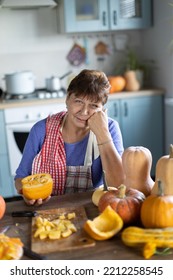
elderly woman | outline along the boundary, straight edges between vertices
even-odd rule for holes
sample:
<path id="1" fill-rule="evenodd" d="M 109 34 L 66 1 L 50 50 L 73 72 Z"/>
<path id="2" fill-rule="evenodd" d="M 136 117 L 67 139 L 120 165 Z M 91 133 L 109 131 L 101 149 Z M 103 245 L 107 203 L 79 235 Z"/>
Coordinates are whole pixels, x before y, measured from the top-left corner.
<path id="1" fill-rule="evenodd" d="M 124 178 L 122 164 L 121 156 L 123 152 L 123 144 L 121 132 L 118 124 L 115 120 L 108 118 L 104 106 L 107 102 L 110 86 L 108 79 L 102 71 L 88 70 L 84 69 L 71 82 L 67 90 L 66 104 L 67 110 L 48 117 L 38 122 L 32 127 L 25 146 L 22 159 L 16 172 L 15 181 L 15 185 L 18 193 L 22 194 L 21 179 L 29 175 L 39 173 L 50 173 L 54 183 L 52 195 L 61 195 L 70 192 L 80 192 L 90 190 L 97 187 L 102 184 L 102 174 L 104 169 L 106 176 L 108 185 L 117 186 L 121 184 Z M 40 199 L 36 201 L 29 201 L 25 200 L 27 204 L 42 204 L 50 199 L 50 197 L 43 201 Z"/>

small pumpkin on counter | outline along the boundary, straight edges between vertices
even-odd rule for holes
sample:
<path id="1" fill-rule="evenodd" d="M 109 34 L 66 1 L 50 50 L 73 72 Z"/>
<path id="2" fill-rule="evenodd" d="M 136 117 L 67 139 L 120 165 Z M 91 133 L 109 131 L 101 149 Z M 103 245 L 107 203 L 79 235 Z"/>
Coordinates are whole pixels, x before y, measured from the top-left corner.
<path id="1" fill-rule="evenodd" d="M 122 76 L 109 76 L 108 79 L 110 83 L 111 87 L 110 89 L 110 93 L 113 93 L 120 92 L 125 88 L 126 82 L 125 78 Z"/>
<path id="2" fill-rule="evenodd" d="M 123 151 L 122 158 L 122 163 L 125 175 L 125 177 L 124 184 L 125 184 L 127 188 L 133 188 L 138 190 L 144 193 L 145 196 L 148 196 L 151 192 L 152 189 L 154 185 L 154 181 L 152 179 L 150 175 L 152 163 L 152 156 L 150 150 L 145 147 L 141 146 L 131 146 L 127 148 Z"/>
<path id="3" fill-rule="evenodd" d="M 1 195 L 0 197 L 0 219 L 2 219 L 5 213 L 6 208 L 6 204 L 4 199 Z"/>
<path id="4" fill-rule="evenodd" d="M 156 181 L 152 189 L 151 193 L 153 194 L 157 194 L 158 192 L 157 180 L 161 180 L 164 186 L 164 195 L 173 195 L 173 146 L 171 143 L 170 148 L 170 150 L 169 155 L 162 156 L 157 162 L 156 167 L 156 174 L 155 179 Z"/>
<path id="5" fill-rule="evenodd" d="M 98 240 L 104 240 L 108 239 L 112 237 L 122 229 L 123 225 L 123 221 L 119 215 L 109 206 L 107 206 L 102 213 L 92 220 L 87 220 L 84 225 L 84 229 L 93 239 Z"/>
<path id="6" fill-rule="evenodd" d="M 98 207 L 100 212 L 103 212 L 105 208 L 109 205 L 113 208 L 113 210 L 119 214 L 125 224 L 130 224 L 137 221 L 140 217 L 140 211 L 141 205 L 144 199 L 145 199 L 145 195 L 141 192 L 135 189 L 129 188 L 128 190 L 125 185 L 121 184 L 116 190 L 109 191 L 102 195 L 102 196 L 99 201 Z"/>
<path id="7" fill-rule="evenodd" d="M 51 195 L 53 187 L 53 179 L 52 179 L 50 174 L 44 173 L 39 173 L 41 174 L 36 174 L 28 176 L 22 179 L 22 192 L 25 198 L 26 198 L 29 200 L 36 200 L 40 198 L 43 199 L 45 199 Z"/>
<path id="8" fill-rule="evenodd" d="M 173 227 L 173 195 L 165 195 L 164 192 L 164 187 L 161 181 L 157 181 L 158 187 L 158 193 L 156 194 L 152 194 L 147 197 L 142 204 L 141 209 L 141 215 L 140 213 L 142 223 L 145 228 L 160 228 Z"/>

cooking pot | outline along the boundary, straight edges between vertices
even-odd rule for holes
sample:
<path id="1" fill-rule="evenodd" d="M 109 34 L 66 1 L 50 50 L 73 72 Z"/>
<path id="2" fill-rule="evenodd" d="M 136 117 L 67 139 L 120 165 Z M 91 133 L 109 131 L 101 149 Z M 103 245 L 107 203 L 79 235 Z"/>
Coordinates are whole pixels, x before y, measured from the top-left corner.
<path id="1" fill-rule="evenodd" d="M 47 90 L 52 92 L 54 91 L 58 91 L 62 88 L 61 85 L 61 80 L 72 73 L 72 71 L 69 71 L 59 78 L 60 77 L 53 76 L 49 78 L 46 78 L 46 88 Z"/>
<path id="2" fill-rule="evenodd" d="M 16 95 L 23 94 L 29 94 L 35 91 L 35 78 L 32 72 L 30 71 L 20 71 L 22 72 L 17 72 L 9 74 L 6 74 L 4 78 L 6 83 L 6 90 L 8 94 Z"/>

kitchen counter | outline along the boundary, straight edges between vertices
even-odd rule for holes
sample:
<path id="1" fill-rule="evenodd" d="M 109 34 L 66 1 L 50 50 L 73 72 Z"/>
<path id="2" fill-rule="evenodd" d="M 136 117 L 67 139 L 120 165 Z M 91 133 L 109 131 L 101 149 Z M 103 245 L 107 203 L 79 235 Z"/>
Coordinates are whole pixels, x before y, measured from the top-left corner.
<path id="1" fill-rule="evenodd" d="M 12 108 L 19 107 L 36 106 L 40 105 L 53 104 L 63 103 L 65 102 L 65 98 L 59 98 L 43 99 L 34 98 L 30 99 L 12 100 L 0 100 L 0 109 Z M 134 92 L 129 92 L 125 91 L 117 93 L 113 93 L 109 95 L 109 100 L 112 99 L 129 98 L 133 97 L 148 96 L 159 95 L 163 95 L 165 90 L 163 89 L 145 89 L 147 90 L 142 90 Z"/>
<path id="2" fill-rule="evenodd" d="M 67 194 L 62 196 L 56 197 L 52 197 L 50 201 L 46 204 L 39 207 L 30 206 L 30 207 L 25 204 L 23 200 L 10 202 L 7 203 L 6 213 L 1 222 L 1 226 L 8 225 L 17 225 L 22 231 L 22 240 L 26 246 L 30 247 L 31 233 L 31 218 L 27 218 L 11 217 L 11 211 L 32 210 L 39 210 L 68 207 L 74 207 L 84 206 L 88 218 L 92 219 L 98 215 L 98 211 L 97 207 L 93 204 L 91 200 L 92 192 L 87 192 L 85 193 Z M 95 245 L 91 247 L 85 248 L 52 253 L 46 255 L 47 259 L 76 260 L 103 260 L 101 259 L 110 260 L 143 260 L 141 249 L 133 248 L 125 246 L 122 242 L 119 234 L 108 240 L 104 241 L 96 241 Z M 155 260 L 173 260 L 173 254 L 169 254 L 164 256 L 158 255 L 154 256 L 150 259 Z M 28 259 L 24 255 L 22 259 Z M 44 240 L 43 245 L 44 247 Z"/>

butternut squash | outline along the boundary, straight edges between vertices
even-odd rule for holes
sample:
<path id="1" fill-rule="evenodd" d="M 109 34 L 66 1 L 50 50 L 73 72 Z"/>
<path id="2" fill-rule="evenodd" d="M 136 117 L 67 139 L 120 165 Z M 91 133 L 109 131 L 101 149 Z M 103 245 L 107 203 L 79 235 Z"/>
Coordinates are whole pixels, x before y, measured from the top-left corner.
<path id="1" fill-rule="evenodd" d="M 124 150 L 122 157 L 122 163 L 125 175 L 124 186 L 125 184 L 127 188 L 133 188 L 138 190 L 144 193 L 145 196 L 148 196 L 150 194 L 154 184 L 154 182 L 151 177 L 150 174 L 152 163 L 152 156 L 150 150 L 145 147 L 141 146 L 130 146 Z"/>
<path id="2" fill-rule="evenodd" d="M 122 231 L 121 238 L 124 244 L 131 247 L 142 246 L 143 248 L 143 255 L 145 258 L 149 258 L 156 252 L 156 248 L 165 248 L 170 247 L 168 248 L 173 248 L 173 228 L 157 229 L 144 229 L 139 227 L 131 226 L 126 228 Z"/>
<path id="3" fill-rule="evenodd" d="M 153 194 L 157 194 L 158 190 L 157 181 L 160 180 L 162 181 L 164 188 L 164 195 L 173 195 L 173 146 L 171 143 L 170 148 L 170 150 L 169 155 L 162 156 L 157 162 L 156 166 L 155 183 L 152 189 L 151 193 Z"/>
<path id="4" fill-rule="evenodd" d="M 138 91 L 140 89 L 140 85 L 139 81 L 138 81 L 136 76 L 136 72 L 132 70 L 128 70 L 130 71 L 126 71 L 124 75 L 126 81 L 125 90 L 130 91 Z"/>

